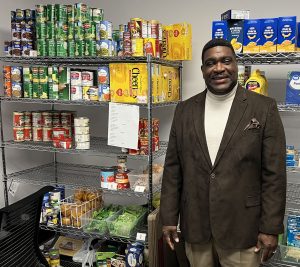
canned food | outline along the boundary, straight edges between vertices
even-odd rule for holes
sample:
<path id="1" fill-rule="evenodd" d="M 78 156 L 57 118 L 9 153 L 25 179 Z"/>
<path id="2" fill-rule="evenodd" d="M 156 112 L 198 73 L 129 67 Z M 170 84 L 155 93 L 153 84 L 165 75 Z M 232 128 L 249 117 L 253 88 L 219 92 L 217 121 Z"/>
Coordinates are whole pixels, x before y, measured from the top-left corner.
<path id="1" fill-rule="evenodd" d="M 54 22 L 56 21 L 55 12 L 55 6 L 51 4 L 48 4 L 47 7 L 47 21 L 50 22 Z"/>
<path id="2" fill-rule="evenodd" d="M 159 37 L 159 22 L 156 20 L 150 20 L 148 23 L 148 28 L 150 28 L 150 31 L 151 33 L 149 37 L 152 38 L 158 39 Z M 150 27 L 149 25 L 150 23 Z"/>
<path id="3" fill-rule="evenodd" d="M 83 97 L 82 88 L 81 86 L 75 86 L 71 85 L 71 100 L 74 101 L 78 100 L 82 100 Z"/>
<path id="4" fill-rule="evenodd" d="M 84 40 L 91 40 L 94 35 L 92 29 L 92 25 L 90 21 L 87 21 L 83 23 L 84 35 Z"/>
<path id="5" fill-rule="evenodd" d="M 63 127 L 65 130 L 65 137 L 70 138 L 71 138 L 73 134 L 72 131 L 72 127 L 70 126 L 63 125 Z"/>
<path id="6" fill-rule="evenodd" d="M 80 135 L 76 134 L 74 138 L 75 140 L 75 142 L 89 142 L 90 140 L 90 136 L 89 134 L 85 135 Z"/>
<path id="7" fill-rule="evenodd" d="M 74 128 L 75 130 L 75 136 L 78 135 L 89 135 L 90 131 L 89 130 L 89 126 L 84 126 L 82 127 L 78 126 Z"/>
<path id="8" fill-rule="evenodd" d="M 47 39 L 46 42 L 47 46 L 46 44 L 47 50 L 47 55 L 50 57 L 55 57 L 56 55 L 56 43 L 54 39 Z"/>
<path id="9" fill-rule="evenodd" d="M 53 146 L 56 148 L 61 148 L 60 139 L 56 138 L 53 137 Z"/>
<path id="10" fill-rule="evenodd" d="M 73 40 L 68 40 L 68 56 L 71 57 L 75 57 L 75 41 Z"/>
<path id="11" fill-rule="evenodd" d="M 58 92 L 58 84 L 52 82 L 48 82 L 49 98 L 50 99 L 59 99 Z"/>
<path id="12" fill-rule="evenodd" d="M 94 73 L 91 71 L 82 71 L 81 75 L 82 81 L 82 86 L 93 86 L 94 80 Z"/>
<path id="13" fill-rule="evenodd" d="M 38 56 L 46 56 L 47 54 L 46 44 L 46 40 L 44 39 L 37 39 L 37 52 Z"/>
<path id="14" fill-rule="evenodd" d="M 111 167 L 106 167 L 108 168 L 102 168 L 101 171 L 101 187 L 104 188 L 108 188 L 108 183 L 116 182 L 115 181 L 115 168 Z"/>
<path id="15" fill-rule="evenodd" d="M 36 142 L 44 141 L 43 140 L 43 128 L 41 127 L 33 127 L 32 130 L 33 141 Z"/>
<path id="16" fill-rule="evenodd" d="M 32 130 L 31 126 L 25 126 L 24 129 L 24 141 L 32 141 Z"/>
<path id="17" fill-rule="evenodd" d="M 95 22 L 95 39 L 98 41 L 102 40 L 101 39 L 101 23 L 99 22 Z"/>
<path id="18" fill-rule="evenodd" d="M 33 98 L 39 98 L 39 83 L 33 82 L 32 85 L 32 92 Z"/>
<path id="19" fill-rule="evenodd" d="M 60 22 L 66 22 L 67 20 L 67 7 L 64 5 L 59 4 L 55 4 L 55 16 L 57 21 Z"/>
<path id="20" fill-rule="evenodd" d="M 16 11 L 11 11 L 11 22 L 14 22 L 16 19 Z"/>
<path id="21" fill-rule="evenodd" d="M 11 56 L 12 54 L 12 42 L 10 41 L 4 41 L 4 52 L 5 56 Z"/>
<path id="22" fill-rule="evenodd" d="M 65 22 L 57 22 L 56 25 L 56 40 L 60 40 L 67 41 L 68 39 L 68 24 Z"/>
<path id="23" fill-rule="evenodd" d="M 85 51 L 84 55 L 87 56 L 96 56 L 96 41 L 94 40 L 86 40 L 85 43 Z"/>
<path id="24" fill-rule="evenodd" d="M 132 39 L 133 38 L 142 38 L 142 19 L 140 18 L 131 18 L 130 21 L 129 26 L 130 24 L 130 30 Z"/>
<path id="25" fill-rule="evenodd" d="M 95 22 L 99 22 L 104 20 L 104 11 L 103 9 L 95 8 L 91 8 L 92 18 L 93 21 Z"/>
<path id="26" fill-rule="evenodd" d="M 39 82 L 42 84 L 44 84 L 48 82 L 48 77 L 47 70 L 48 72 L 48 67 L 40 67 L 38 68 L 39 76 Z"/>
<path id="27" fill-rule="evenodd" d="M 33 84 L 34 83 L 39 83 L 39 68 L 37 67 L 31 67 L 32 77 Z"/>
<path id="28" fill-rule="evenodd" d="M 60 113 L 58 112 L 52 112 L 52 121 L 53 127 L 56 127 L 60 125 Z"/>
<path id="29" fill-rule="evenodd" d="M 55 39 L 56 37 L 55 32 L 56 34 L 56 26 L 54 21 L 48 21 L 47 24 L 47 28 L 46 33 L 47 39 Z"/>
<path id="30" fill-rule="evenodd" d="M 42 113 L 40 112 L 32 112 L 32 126 L 34 127 L 38 127 L 42 126 Z"/>
<path id="31" fill-rule="evenodd" d="M 76 144 L 76 149 L 83 150 L 90 149 L 90 142 L 80 142 L 82 143 L 78 142 Z"/>
<path id="32" fill-rule="evenodd" d="M 75 6 L 75 22 L 85 22 L 87 18 L 88 8 L 86 4 L 78 3 L 76 3 Z"/>
<path id="33" fill-rule="evenodd" d="M 22 98 L 23 96 L 23 88 L 22 83 L 16 82 L 12 82 L 12 97 L 18 98 Z"/>
<path id="34" fill-rule="evenodd" d="M 98 86 L 99 94 L 98 92 L 99 96 L 99 101 L 103 101 L 108 102 L 110 101 L 110 88 L 108 84 L 101 84 Z"/>
<path id="35" fill-rule="evenodd" d="M 111 40 L 112 38 L 112 23 L 109 21 L 101 21 L 100 24 L 100 36 L 102 40 Z"/>
<path id="36" fill-rule="evenodd" d="M 98 101 L 99 99 L 98 87 L 96 86 L 90 86 L 88 91 L 87 93 L 89 97 L 89 100 L 94 101 Z"/>
<path id="37" fill-rule="evenodd" d="M 75 40 L 75 56 L 77 56 L 82 57 L 84 54 L 84 41 L 82 40 Z"/>
<path id="38" fill-rule="evenodd" d="M 72 147 L 72 138 L 64 138 L 64 140 L 61 140 L 60 143 L 61 148 L 67 149 L 71 149 Z"/>
<path id="39" fill-rule="evenodd" d="M 144 56 L 144 42 L 143 38 L 134 38 L 136 39 L 132 39 L 132 56 Z"/>
<path id="40" fill-rule="evenodd" d="M 24 41 L 32 41 L 33 39 L 33 26 L 29 24 L 25 24 L 25 25 L 26 26 L 22 27 L 21 34 L 21 40 Z"/>
<path id="41" fill-rule="evenodd" d="M 45 127 L 52 127 L 52 113 L 50 112 L 43 112 L 41 113 L 42 115 L 42 125 Z"/>
<path id="42" fill-rule="evenodd" d="M 67 19 L 68 23 L 74 23 L 75 21 L 75 10 L 74 5 L 69 5 L 65 6 L 67 7 Z"/>
<path id="43" fill-rule="evenodd" d="M 61 124 L 65 126 L 71 126 L 72 124 L 72 118 L 73 116 L 71 112 L 62 112 L 61 115 Z"/>
<path id="44" fill-rule="evenodd" d="M 127 156 L 125 155 L 121 155 L 123 156 L 119 156 L 117 157 L 118 163 L 118 167 L 117 165 L 118 172 L 122 173 L 126 173 L 127 171 L 127 165 L 126 167 L 127 160 Z"/>
<path id="45" fill-rule="evenodd" d="M 16 127 L 24 127 L 25 123 L 24 118 L 24 112 L 13 112 L 13 126 Z"/>
<path id="46" fill-rule="evenodd" d="M 12 66 L 11 69 L 11 78 L 12 82 L 22 82 L 22 69 L 24 68 L 17 66 Z"/>
<path id="47" fill-rule="evenodd" d="M 52 127 L 43 127 L 43 140 L 44 142 L 48 142 L 52 141 Z"/>
<path id="48" fill-rule="evenodd" d="M 14 141 L 17 142 L 23 142 L 24 140 L 24 127 L 14 127 L 13 130 Z"/>
<path id="49" fill-rule="evenodd" d="M 67 52 L 68 46 L 67 48 L 68 43 L 65 41 L 61 40 L 57 40 L 56 43 L 56 53 L 58 57 L 67 57 L 68 53 Z"/>
<path id="50" fill-rule="evenodd" d="M 88 127 L 89 125 L 89 118 L 83 117 L 78 117 L 74 118 L 74 126 L 77 127 Z"/>
<path id="51" fill-rule="evenodd" d="M 30 56 L 30 51 L 33 50 L 33 41 L 22 41 L 22 56 L 27 57 L 25 56 Z"/>
<path id="52" fill-rule="evenodd" d="M 36 5 L 36 13 L 35 11 L 36 17 L 36 22 L 39 23 L 44 23 L 47 19 L 47 6 L 45 5 Z"/>
<path id="53" fill-rule="evenodd" d="M 32 122 L 32 116 L 31 112 L 24 112 L 24 123 L 25 127 L 27 127 L 31 126 Z"/>
<path id="54" fill-rule="evenodd" d="M 144 41 L 144 47 L 145 55 L 148 55 L 149 54 L 153 56 L 156 56 L 156 50 L 155 52 L 156 44 L 156 39 L 152 38 L 145 38 Z"/>
<path id="55" fill-rule="evenodd" d="M 41 39 L 45 40 L 47 36 L 47 24 L 45 23 L 37 23 L 36 26 L 36 33 L 37 39 Z"/>
<path id="56" fill-rule="evenodd" d="M 109 76 L 110 78 L 109 70 L 109 66 L 107 65 L 101 65 L 103 66 L 99 66 L 98 69 L 97 73 L 98 75 L 98 85 L 103 84 L 108 84 L 110 83 Z"/>
<path id="57" fill-rule="evenodd" d="M 65 129 L 62 127 L 53 127 L 53 140 L 56 139 L 61 139 L 65 137 Z"/>
<path id="58" fill-rule="evenodd" d="M 30 9 L 26 9 L 25 12 L 25 19 L 26 21 L 35 19 L 35 10 Z"/>
<path id="59" fill-rule="evenodd" d="M 98 55 L 106 57 L 107 56 L 112 56 L 112 41 L 110 40 L 101 40 L 100 42 L 99 40 L 100 46 L 100 51 L 97 50 Z"/>
<path id="60" fill-rule="evenodd" d="M 74 32 L 75 40 L 83 40 L 84 38 L 84 34 L 83 23 L 81 22 L 77 22 L 76 24 L 75 22 L 74 30 L 75 34 Z"/>
<path id="61" fill-rule="evenodd" d="M 21 56 L 22 52 L 22 50 L 21 41 L 12 41 L 12 55 L 13 57 L 17 57 Z"/>
<path id="62" fill-rule="evenodd" d="M 75 36 L 75 24 L 70 22 L 68 24 L 67 39 L 70 40 L 74 40 Z"/>
<path id="63" fill-rule="evenodd" d="M 6 97 L 10 97 L 12 96 L 12 92 L 11 75 L 11 66 L 4 66 L 3 69 L 3 73 L 4 89 L 4 94 Z"/>
<path id="64" fill-rule="evenodd" d="M 82 86 L 83 96 L 83 100 L 88 100 L 89 101 L 90 100 L 89 93 L 90 86 Z"/>
<path id="65" fill-rule="evenodd" d="M 33 82 L 29 81 L 30 82 L 24 81 L 23 85 L 24 97 L 25 98 L 32 98 L 33 96 L 33 88 L 32 83 Z"/>
<path id="66" fill-rule="evenodd" d="M 25 14 L 24 10 L 20 9 L 16 9 L 15 18 L 15 20 L 20 21 L 24 20 L 25 18 Z"/>
<path id="67" fill-rule="evenodd" d="M 77 71 L 73 70 L 75 71 L 71 71 L 71 85 L 76 86 L 81 86 L 82 82 L 81 71 Z"/>

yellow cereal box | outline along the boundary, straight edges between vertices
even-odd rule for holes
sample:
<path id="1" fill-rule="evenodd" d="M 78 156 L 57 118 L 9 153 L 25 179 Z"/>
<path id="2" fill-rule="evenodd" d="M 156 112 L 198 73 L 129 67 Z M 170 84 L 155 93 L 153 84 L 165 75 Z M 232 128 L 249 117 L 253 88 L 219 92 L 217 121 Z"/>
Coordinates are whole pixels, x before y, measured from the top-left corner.
<path id="1" fill-rule="evenodd" d="M 162 91 L 160 92 L 161 98 L 161 102 L 178 101 L 179 99 L 180 82 L 179 81 L 179 70 L 173 67 L 162 66 Z"/>
<path id="2" fill-rule="evenodd" d="M 166 26 L 163 26 L 163 32 L 162 53 L 162 57 L 166 59 L 175 60 L 192 60 L 192 29 L 191 24 L 185 23 L 180 23 L 178 24 L 174 24 Z"/>

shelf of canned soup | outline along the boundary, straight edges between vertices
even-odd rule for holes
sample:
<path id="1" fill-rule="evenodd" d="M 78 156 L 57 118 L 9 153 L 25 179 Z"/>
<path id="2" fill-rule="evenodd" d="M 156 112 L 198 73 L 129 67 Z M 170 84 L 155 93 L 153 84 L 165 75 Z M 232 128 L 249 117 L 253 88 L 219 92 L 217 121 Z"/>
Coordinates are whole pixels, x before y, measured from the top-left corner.
<path id="1" fill-rule="evenodd" d="M 4 97 L 17 99 L 21 98 L 30 99 L 45 99 L 65 101 L 83 102 L 115 102 L 139 104 L 148 104 L 148 89 L 149 91 L 147 63 L 110 63 L 112 64 L 98 66 L 97 70 L 86 69 L 76 69 L 68 67 L 44 66 L 4 66 L 3 71 Z M 152 102 L 158 104 L 178 102 L 180 99 L 180 74 L 178 68 L 153 64 L 152 69 Z"/>
<path id="2" fill-rule="evenodd" d="M 34 9 L 17 9 L 11 12 L 11 40 L 4 41 L 4 51 L 5 55 L 14 57 L 25 56 L 75 57 L 90 56 L 112 57 L 113 56 L 144 56 L 148 54 L 158 58 L 163 58 L 173 60 L 191 60 L 191 41 L 192 33 L 190 24 L 184 23 L 165 25 L 156 20 L 146 20 L 142 18 L 132 18 L 127 22 L 114 29 L 113 23 L 105 18 L 103 9 L 91 7 L 83 3 L 65 5 L 59 4 L 36 5 Z"/>

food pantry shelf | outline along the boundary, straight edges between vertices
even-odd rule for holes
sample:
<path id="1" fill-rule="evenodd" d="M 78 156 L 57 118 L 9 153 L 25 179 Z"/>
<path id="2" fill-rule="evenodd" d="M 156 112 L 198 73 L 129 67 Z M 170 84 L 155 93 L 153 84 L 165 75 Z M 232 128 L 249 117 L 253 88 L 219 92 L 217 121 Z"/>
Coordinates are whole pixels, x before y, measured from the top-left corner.
<path id="1" fill-rule="evenodd" d="M 48 104 L 69 105 L 74 105 L 93 106 L 97 106 L 108 107 L 109 103 L 110 102 L 92 101 L 84 101 L 76 100 L 78 101 L 64 100 L 45 99 L 41 99 L 21 98 L 15 98 L 0 96 L 0 101 L 7 102 L 27 103 L 36 104 Z M 169 106 L 173 106 L 178 104 L 179 102 L 178 101 L 173 101 L 175 102 L 152 103 L 152 108 Z M 128 104 L 133 105 L 137 105 L 143 108 L 147 108 L 148 104 L 133 103 L 129 103 Z M 122 104 L 126 104 L 128 103 L 122 103 Z"/>
<path id="2" fill-rule="evenodd" d="M 53 64 L 51 65 L 70 66 L 97 66 L 101 64 L 118 63 L 145 63 L 149 62 L 164 65 L 176 67 L 182 67 L 182 61 L 173 61 L 156 58 L 149 56 L 147 57 L 7 57 L 9 56 L 0 57 L 0 61 L 7 62 L 22 64 L 31 64 L 46 65 Z"/>
<path id="3" fill-rule="evenodd" d="M 293 262 L 293 263 L 288 262 L 283 259 L 282 258 L 281 251 L 280 247 L 278 247 L 275 254 L 272 258 L 267 264 L 266 264 L 260 266 L 271 267 L 291 267 L 300 266 L 300 262 L 298 263 Z"/>
<path id="4" fill-rule="evenodd" d="M 7 179 L 23 183 L 21 182 L 37 185 L 50 185 L 54 186 L 59 185 L 64 185 L 68 189 L 85 188 L 100 189 L 106 194 L 111 194 L 132 197 L 141 197 L 145 198 L 145 203 L 147 203 L 148 192 L 140 193 L 134 191 L 130 189 L 118 190 L 112 190 L 104 189 L 100 188 L 100 175 L 101 167 L 92 165 L 84 165 L 64 163 L 57 163 L 55 168 L 54 163 L 46 164 L 7 175 Z M 153 186 L 153 193 L 160 191 L 160 185 L 156 185 L 158 186 Z"/>
<path id="5" fill-rule="evenodd" d="M 55 148 L 51 142 L 32 142 L 34 141 L 16 142 L 11 140 L 3 142 L 2 146 L 6 148 L 14 148 L 27 150 L 31 150 L 51 152 L 65 153 L 72 154 L 98 155 L 109 157 L 116 157 L 116 155 L 122 154 L 121 149 L 122 148 L 110 146 L 107 145 L 107 138 L 99 137 L 91 137 L 90 144 L 90 150 L 80 150 L 72 148 L 72 149 Z M 153 152 L 153 157 L 154 159 L 162 156 L 166 154 L 167 142 L 159 141 L 160 148 L 157 152 Z M 127 154 L 128 158 L 136 160 L 147 160 L 149 155 L 131 155 Z"/>
<path id="6" fill-rule="evenodd" d="M 88 238 L 92 237 L 93 238 L 99 238 L 105 240 L 110 240 L 124 243 L 135 242 L 136 240 L 136 233 L 143 233 L 147 234 L 147 228 L 146 226 L 140 226 L 136 228 L 133 234 L 130 238 L 118 237 L 119 236 L 104 235 L 93 233 L 87 233 L 82 230 L 83 229 L 78 229 L 70 227 L 58 226 L 47 226 L 43 224 L 40 224 L 40 228 L 46 230 L 54 231 L 63 234 L 67 234 L 75 236 L 85 237 Z M 148 244 L 147 235 L 146 236 L 146 240 L 144 244 L 145 244 L 146 247 Z"/>
<path id="7" fill-rule="evenodd" d="M 242 54 L 237 54 L 237 58 L 238 64 L 249 65 L 258 65 L 262 64 L 269 65 L 275 64 L 273 65 L 282 64 L 299 64 L 300 62 L 300 53 L 294 52 L 290 52 L 288 53 L 267 53 L 247 54 L 248 53 Z"/>

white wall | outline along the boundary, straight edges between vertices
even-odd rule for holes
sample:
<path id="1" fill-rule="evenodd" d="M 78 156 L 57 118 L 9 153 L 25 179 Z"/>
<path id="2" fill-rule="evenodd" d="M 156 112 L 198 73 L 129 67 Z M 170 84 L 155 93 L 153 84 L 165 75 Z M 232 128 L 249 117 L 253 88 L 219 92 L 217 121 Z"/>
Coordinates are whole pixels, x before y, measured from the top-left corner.
<path id="1" fill-rule="evenodd" d="M 287 0 L 282 4 L 278 5 L 276 2 L 256 0 L 248 1 L 243 0 L 239 1 L 227 0 L 228 1 L 189 0 L 185 1 L 173 0 L 165 0 L 161 1 L 155 0 L 150 1 L 136 0 L 107 0 L 105 1 L 83 1 L 90 6 L 104 8 L 105 19 L 112 21 L 116 28 L 120 23 L 126 23 L 132 17 L 141 17 L 147 19 L 156 19 L 164 24 L 168 24 L 185 21 L 191 23 L 193 28 L 193 60 L 184 63 L 183 78 L 183 97 L 185 99 L 203 90 L 204 86 L 200 67 L 201 65 L 201 51 L 203 46 L 211 37 L 211 21 L 220 19 L 220 14 L 229 9 L 243 9 L 250 10 L 251 18 L 257 18 L 299 15 L 297 10 L 300 10 L 300 2 L 296 0 Z M 29 1 L 13 0 L 15 1 L 1 1 L 0 32 L 0 46 L 2 46 L 4 40 L 10 39 L 10 10 L 14 10 L 17 8 L 34 8 L 35 4 L 59 3 L 66 4 L 79 2 L 70 0 L 52 1 L 35 0 Z M 39 162 L 45 162 L 51 160 L 51 155 L 39 152 L 30 152 L 15 150 L 9 150 L 7 154 L 8 170 L 11 171 L 29 167 L 33 161 L 35 166 Z M 282 100 L 284 99 L 285 83 L 286 74 L 288 70 L 297 70 L 300 66 L 290 66 L 260 67 L 265 70 L 270 84 L 270 95 Z M 71 109 L 78 110 L 78 115 L 86 115 L 90 117 L 92 121 L 92 133 L 98 135 L 105 135 L 107 128 L 106 124 L 107 116 L 107 111 L 103 108 L 98 108 L 70 107 Z M 12 129 L 11 124 L 11 115 L 14 110 L 29 110 L 46 109 L 50 106 L 34 106 L 7 103 L 3 105 L 4 122 L 5 126 L 4 130 L 5 134 L 11 138 Z M 160 135 L 162 140 L 167 140 L 169 130 L 174 108 L 168 108 L 153 112 L 154 116 L 158 116 L 161 120 L 161 130 Z M 283 116 L 289 144 L 295 144 L 298 140 L 298 130 L 299 120 L 297 116 L 291 117 L 285 114 Z M 75 160 L 90 164 L 99 164 L 103 165 L 103 161 L 96 157 L 87 157 L 69 156 L 67 160 Z M 36 189 L 36 187 L 22 184 L 19 188 L 15 200 L 16 200 Z M 2 195 L 0 192 L 0 207 L 3 203 Z M 70 108 L 68 107 L 60 107 L 63 109 Z M 59 158 L 63 160 L 64 156 Z"/>

